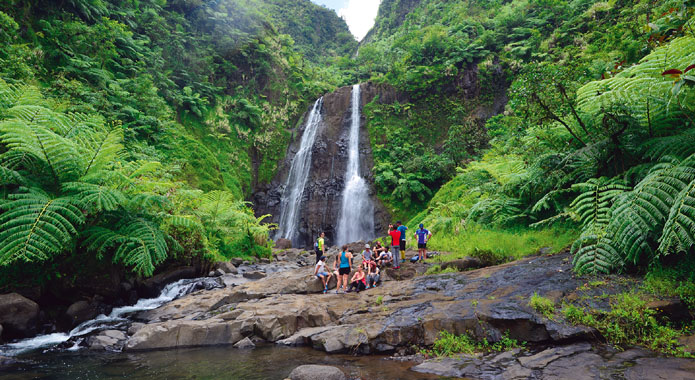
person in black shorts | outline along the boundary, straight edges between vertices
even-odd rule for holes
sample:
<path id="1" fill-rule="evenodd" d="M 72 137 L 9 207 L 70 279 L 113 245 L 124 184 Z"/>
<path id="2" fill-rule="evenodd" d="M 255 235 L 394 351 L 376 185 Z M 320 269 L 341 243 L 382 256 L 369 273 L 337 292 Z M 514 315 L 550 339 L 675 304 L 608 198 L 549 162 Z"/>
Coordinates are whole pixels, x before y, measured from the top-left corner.
<path id="1" fill-rule="evenodd" d="M 414 236 L 416 237 L 418 244 L 418 260 L 421 261 L 427 258 L 427 243 L 433 234 L 429 230 L 425 229 L 423 224 L 420 224 L 418 229 L 415 232 Z"/>
<path id="2" fill-rule="evenodd" d="M 353 254 L 347 251 L 348 246 L 343 244 L 341 251 L 336 258 L 335 264 L 334 265 L 338 267 L 338 274 L 337 281 L 336 294 L 340 292 L 341 283 L 343 287 L 343 292 L 346 292 L 348 287 L 348 277 L 351 271 Z"/>

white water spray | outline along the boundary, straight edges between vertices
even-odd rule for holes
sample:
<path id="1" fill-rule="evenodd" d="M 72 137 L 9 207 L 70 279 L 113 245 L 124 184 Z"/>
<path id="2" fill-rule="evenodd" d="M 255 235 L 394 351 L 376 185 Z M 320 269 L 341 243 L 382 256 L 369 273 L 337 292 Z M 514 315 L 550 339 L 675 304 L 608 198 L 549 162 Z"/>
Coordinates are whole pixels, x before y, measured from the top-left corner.
<path id="1" fill-rule="evenodd" d="M 353 85 L 351 105 L 351 125 L 349 133 L 348 156 L 348 162 L 345 177 L 345 185 L 342 197 L 342 205 L 337 226 L 337 244 L 341 245 L 360 240 L 367 240 L 372 238 L 374 234 L 374 208 L 369 196 L 369 189 L 367 183 L 360 175 L 359 150 L 360 115 L 360 85 Z"/>
<path id="2" fill-rule="evenodd" d="M 323 121 L 321 113 L 323 98 L 318 98 L 309 114 L 305 129 L 300 142 L 300 148 L 292 161 L 287 180 L 281 201 L 281 214 L 277 232 L 275 238 L 284 238 L 292 240 L 293 246 L 297 244 L 299 217 L 301 209 L 302 196 L 308 179 L 311 166 L 312 154 L 312 150 L 319 127 Z"/>
<path id="3" fill-rule="evenodd" d="M 219 284 L 209 284 L 208 282 L 217 280 L 208 278 L 200 279 L 184 279 L 168 285 L 164 288 L 158 297 L 149 299 L 141 299 L 134 305 L 114 308 L 108 316 L 103 314 L 98 316 L 94 319 L 84 322 L 67 333 L 55 333 L 37 336 L 12 343 L 0 345 L 0 356 L 14 356 L 40 349 L 53 347 L 68 341 L 71 339 L 85 336 L 95 331 L 115 328 L 128 322 L 127 316 L 137 312 L 155 309 L 173 300 L 190 293 L 199 288 L 201 284 L 207 288 L 220 287 Z M 77 344 L 70 349 L 80 348 Z"/>

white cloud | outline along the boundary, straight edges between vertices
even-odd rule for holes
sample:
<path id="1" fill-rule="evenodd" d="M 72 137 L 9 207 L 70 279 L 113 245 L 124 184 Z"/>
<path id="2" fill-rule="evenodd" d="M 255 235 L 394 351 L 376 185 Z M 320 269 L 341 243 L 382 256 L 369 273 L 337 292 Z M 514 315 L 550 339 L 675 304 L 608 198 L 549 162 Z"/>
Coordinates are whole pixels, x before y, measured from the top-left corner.
<path id="1" fill-rule="evenodd" d="M 380 0 L 349 0 L 347 6 L 338 10 L 338 15 L 343 18 L 344 18 L 351 32 L 358 40 L 362 40 L 374 23 L 378 10 L 380 4 Z"/>

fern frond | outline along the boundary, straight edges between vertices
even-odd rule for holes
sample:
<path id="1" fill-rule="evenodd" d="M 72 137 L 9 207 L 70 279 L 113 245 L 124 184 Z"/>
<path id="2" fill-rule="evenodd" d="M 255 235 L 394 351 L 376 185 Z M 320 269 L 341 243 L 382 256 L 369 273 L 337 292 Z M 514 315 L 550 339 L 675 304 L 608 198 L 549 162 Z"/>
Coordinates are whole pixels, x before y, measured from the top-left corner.
<path id="1" fill-rule="evenodd" d="M 613 200 L 620 194 L 631 189 L 618 179 L 609 179 L 605 177 L 591 179 L 583 183 L 574 184 L 570 189 L 583 192 L 575 198 L 570 207 L 577 216 L 584 229 L 601 229 L 608 224 Z"/>
<path id="2" fill-rule="evenodd" d="M 579 238 L 572 246 L 571 251 L 574 255 L 573 262 L 574 269 L 578 274 L 595 273 L 608 273 L 612 270 L 623 265 L 620 259 L 621 255 L 612 242 L 602 235 L 598 234 L 586 234 Z"/>
<path id="3" fill-rule="evenodd" d="M 151 209 L 156 208 L 162 209 L 171 204 L 167 197 L 155 194 L 147 193 L 138 193 L 128 201 L 128 207 L 132 209 L 139 210 L 147 210 Z"/>
<path id="4" fill-rule="evenodd" d="M 121 142 L 123 139 L 123 130 L 116 128 L 109 129 L 105 128 L 94 129 L 87 133 L 82 133 L 80 137 L 81 147 L 85 150 L 86 166 L 82 174 L 84 177 L 93 173 L 98 173 L 114 162 L 118 158 L 120 153 L 123 149 Z"/>
<path id="5" fill-rule="evenodd" d="M 645 142 L 643 146 L 646 150 L 646 156 L 652 160 L 656 161 L 660 160 L 666 156 L 673 156 L 682 159 L 687 157 L 695 153 L 695 128 L 691 128 L 682 133 L 676 135 L 649 139 Z"/>
<path id="6" fill-rule="evenodd" d="M 27 183 L 24 177 L 16 171 L 6 166 L 0 164 L 0 186 L 13 184 L 18 185 L 23 185 Z"/>
<path id="7" fill-rule="evenodd" d="M 109 211 L 113 211 L 119 208 L 126 203 L 125 196 L 118 190 L 109 188 L 105 186 L 81 182 L 68 182 L 63 185 L 63 191 L 69 194 L 72 194 L 84 209 L 91 213 Z"/>
<path id="8" fill-rule="evenodd" d="M 76 226 L 85 222 L 81 211 L 73 203 L 73 199 L 69 197 L 53 198 L 42 192 L 21 189 L 26 192 L 10 195 L 10 201 L 1 205 L 4 212 L 0 216 L 0 265 L 6 265 L 17 261 L 32 262 L 48 260 L 52 255 L 60 253 L 68 247 L 77 233 Z"/>
<path id="9" fill-rule="evenodd" d="M 165 260 L 168 256 L 167 235 L 159 229 L 157 225 L 142 218 L 123 221 L 115 230 L 102 227 L 94 227 L 85 231 L 86 238 L 83 245 L 101 256 L 111 248 L 115 249 L 112 260 L 132 268 L 134 272 L 144 276 L 152 276 L 156 266 Z"/>
<path id="10" fill-rule="evenodd" d="M 658 251 L 664 255 L 671 253 L 686 252 L 695 246 L 695 181 L 693 181 L 679 194 L 672 206 L 661 237 Z"/>
<path id="11" fill-rule="evenodd" d="M 26 85 L 9 84 L 0 78 L 0 118 L 5 118 L 4 111 L 17 105 L 38 105 L 45 102 L 38 88 L 34 86 Z"/>

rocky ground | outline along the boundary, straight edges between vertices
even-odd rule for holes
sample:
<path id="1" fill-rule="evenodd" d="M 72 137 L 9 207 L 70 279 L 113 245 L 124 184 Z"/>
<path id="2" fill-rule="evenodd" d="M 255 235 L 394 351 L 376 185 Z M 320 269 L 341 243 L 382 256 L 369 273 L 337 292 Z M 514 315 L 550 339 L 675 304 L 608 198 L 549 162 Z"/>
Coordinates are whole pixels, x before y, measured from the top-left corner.
<path id="1" fill-rule="evenodd" d="M 568 372 L 575 378 L 659 378 L 680 379 L 695 378 L 695 360 L 657 358 L 652 352 L 636 348 L 621 352 L 610 350 L 600 343 L 600 336 L 592 329 L 567 323 L 560 317 L 548 319 L 527 305 L 534 292 L 555 301 L 591 298 L 592 294 L 619 292 L 632 285 L 629 278 L 607 277 L 602 280 L 609 285 L 598 288 L 587 288 L 587 279 L 573 275 L 569 254 L 531 257 L 511 263 L 457 273 L 423 276 L 427 264 L 406 264 L 400 270 L 386 269 L 380 286 L 359 293 L 323 294 L 321 282 L 311 275 L 314 261 L 314 254 L 288 248 L 277 252 L 275 259 L 256 263 L 243 262 L 223 263 L 210 275 L 218 276 L 226 284 L 224 288 L 192 293 L 156 309 L 137 314 L 128 331 L 105 330 L 87 340 L 91 348 L 132 351 L 193 346 L 228 345 L 250 348 L 260 341 L 293 346 L 306 345 L 325 352 L 363 354 L 385 353 L 399 359 L 418 361 L 415 371 L 451 377 L 522 379 L 541 379 L 566 378 Z M 467 333 L 496 342 L 506 333 L 512 339 L 528 342 L 527 349 L 489 355 L 427 360 L 415 354 L 414 348 L 433 344 L 442 329 L 457 334 Z M 678 300 L 661 300 L 657 307 L 676 316 L 684 310 Z M 475 260 L 462 260 L 451 265 L 464 268 L 481 265 Z M 336 287 L 333 279 L 329 288 Z"/>

